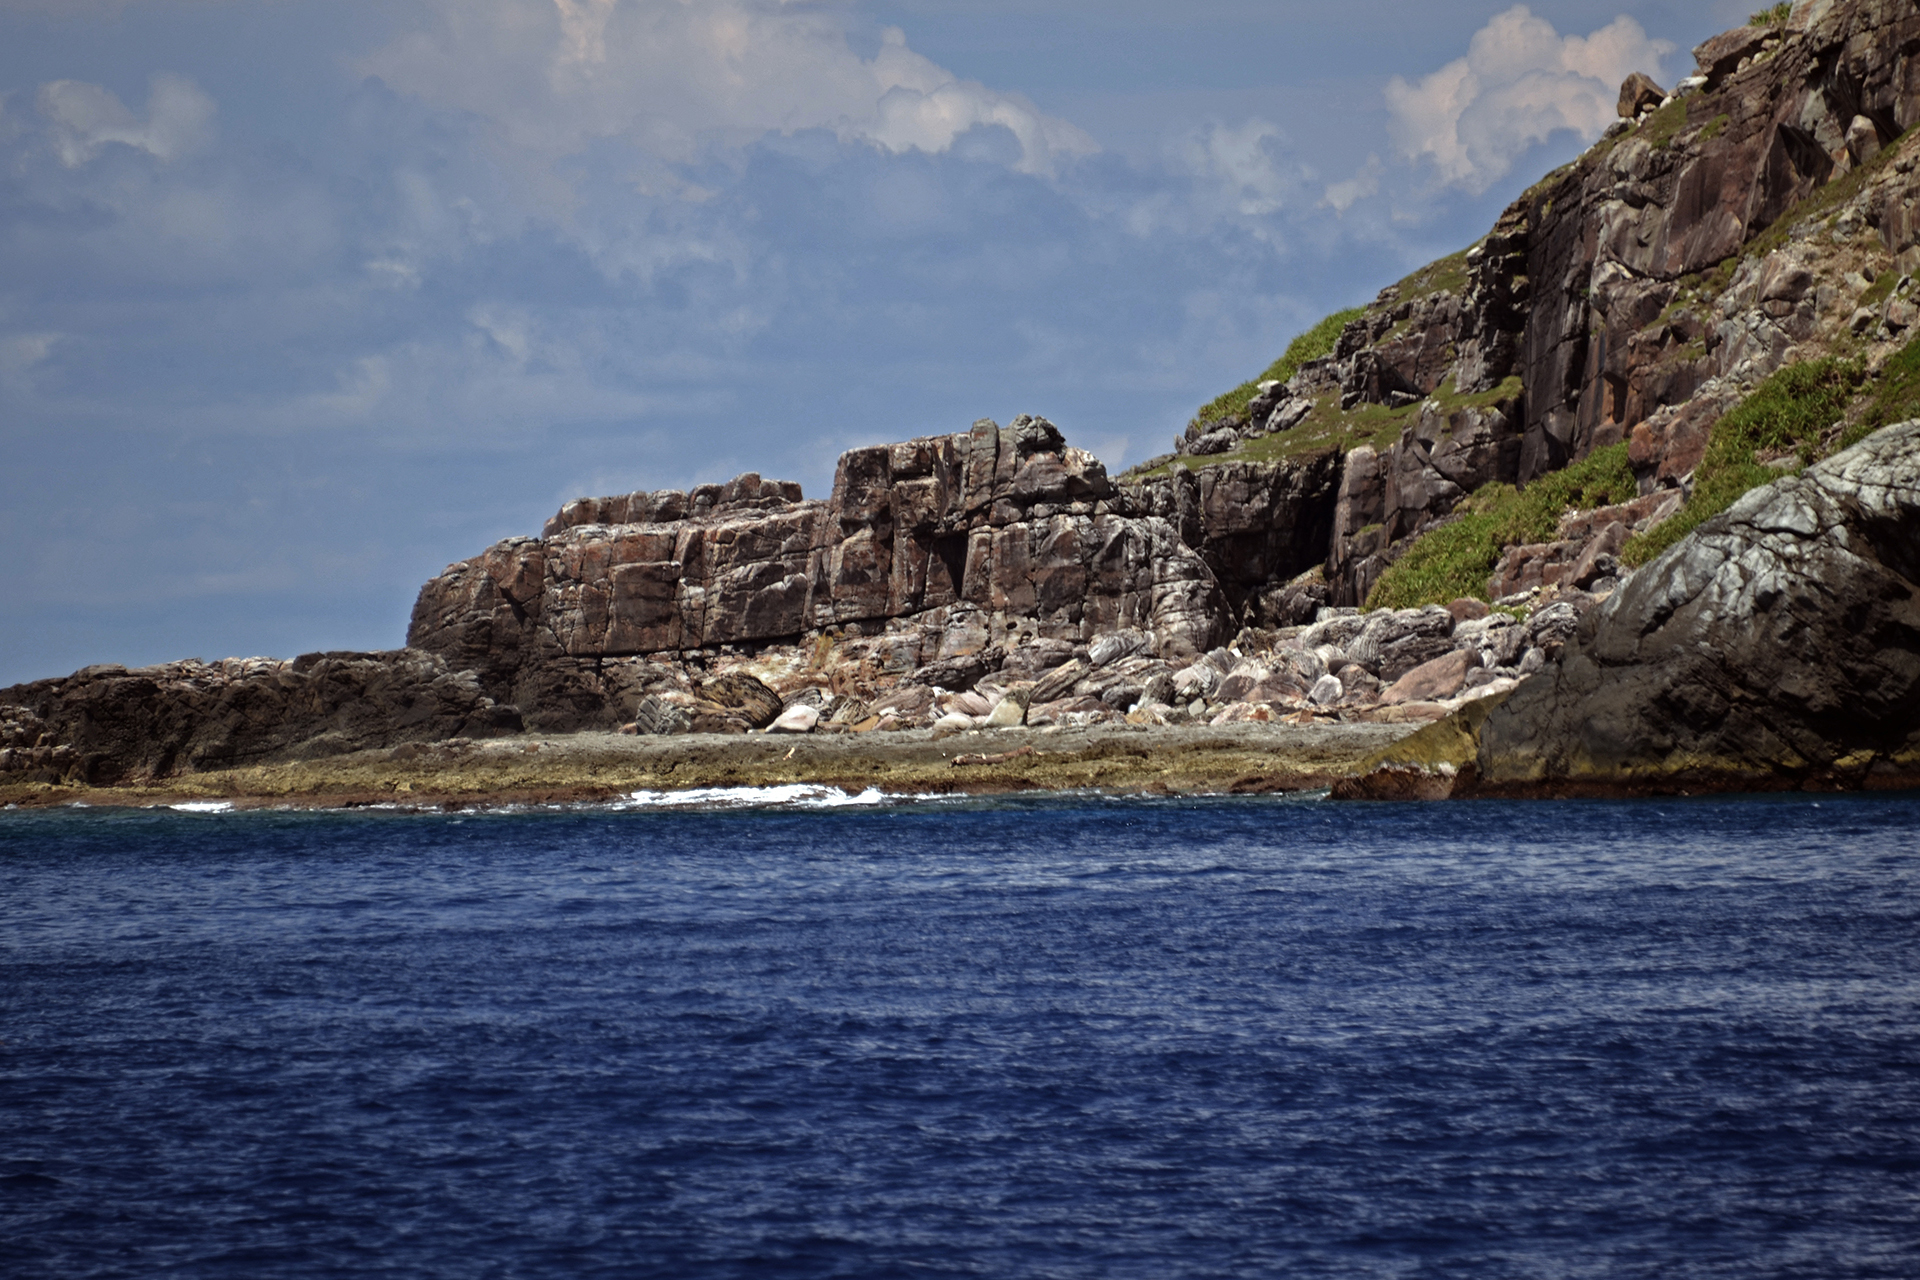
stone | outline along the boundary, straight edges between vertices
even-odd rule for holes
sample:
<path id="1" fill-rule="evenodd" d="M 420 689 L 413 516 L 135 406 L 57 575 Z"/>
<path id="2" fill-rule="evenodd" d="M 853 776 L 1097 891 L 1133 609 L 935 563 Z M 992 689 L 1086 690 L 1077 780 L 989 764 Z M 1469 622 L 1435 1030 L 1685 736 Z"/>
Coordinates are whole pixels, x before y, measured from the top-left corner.
<path id="1" fill-rule="evenodd" d="M 997 703 L 985 719 L 985 728 L 1008 728 L 1020 726 L 1025 720 L 1026 708 L 1013 698 L 1007 697 Z"/>
<path id="2" fill-rule="evenodd" d="M 1658 106 L 1667 95 L 1649 76 L 1640 72 L 1634 72 L 1626 78 L 1621 87 L 1617 107 L 1617 114 L 1621 117 L 1631 119 L 1644 110 Z"/>
<path id="3" fill-rule="evenodd" d="M 1705 81 L 1704 87 L 1711 88 L 1737 69 L 1743 60 L 1748 60 L 1763 48 L 1771 33 L 1767 28 L 1743 25 L 1710 38 L 1694 48 L 1693 53 L 1699 72 Z"/>
<path id="4" fill-rule="evenodd" d="M 1099 637 L 1089 647 L 1088 660 L 1093 667 L 1097 668 L 1119 659 L 1131 656 L 1149 647 L 1149 638 L 1136 630 L 1125 629 Z"/>
<path id="5" fill-rule="evenodd" d="M 1480 664 L 1472 650 L 1458 649 L 1435 657 L 1408 671 L 1392 683 L 1380 696 L 1380 703 L 1387 704 L 1435 701 L 1455 695 L 1464 687 L 1468 671 Z"/>
<path id="6" fill-rule="evenodd" d="M 635 709 L 633 723 L 634 732 L 647 735 L 684 733 L 690 729 L 690 719 L 684 707 L 655 695 L 650 695 L 641 699 Z"/>
<path id="7" fill-rule="evenodd" d="M 1185 443 L 1185 453 L 1202 456 L 1226 453 L 1238 443 L 1238 437 L 1232 430 L 1220 429 L 1199 436 Z"/>
<path id="8" fill-rule="evenodd" d="M 1316 681 L 1307 695 L 1308 701 L 1319 706 L 1329 706 L 1339 702 L 1346 691 L 1340 679 L 1330 674 L 1322 676 Z"/>
<path id="9" fill-rule="evenodd" d="M 803 704 L 787 706 L 766 728 L 768 733 L 811 733 L 820 722 L 819 708 Z"/>
<path id="10" fill-rule="evenodd" d="M 1112 483 L 1096 457 L 1067 445 L 1051 422 L 1022 414 L 1004 429 L 985 419 L 965 433 L 852 450 L 841 456 L 829 500 L 805 502 L 796 487 L 749 474 L 687 495 L 666 491 L 575 501 L 548 522 L 542 538 L 510 538 L 432 579 L 420 592 L 408 635 L 454 668 L 476 670 L 489 697 L 521 708 L 536 727 L 560 730 L 622 723 L 598 673 L 610 658 L 796 641 L 809 631 L 876 634 L 890 623 L 910 623 L 883 665 L 940 687 L 965 688 L 1001 666 L 1010 620 L 1020 620 L 1024 637 L 1072 645 L 1125 629 L 1150 635 L 1158 652 L 1191 655 L 1216 643 L 1235 621 L 1212 570 L 1164 517 L 1145 511 Z M 913 657 L 913 636 L 939 636 Z"/>
<path id="11" fill-rule="evenodd" d="M 516 733 L 523 728 L 519 713 L 488 698 L 474 672 L 453 671 L 438 655 L 406 651 L 310 653 L 289 661 L 262 659 L 179 662 L 134 669 L 101 665 L 67 676 L 0 689 L 0 748 L 11 751 L 9 767 L 50 771 L 54 778 L 96 785 L 114 785 L 237 766 L 318 758 L 363 749 Z"/>
<path id="12" fill-rule="evenodd" d="M 1847 155 L 1852 155 L 1854 165 L 1862 165 L 1880 153 L 1880 127 L 1863 115 L 1856 115 L 1847 127 Z"/>

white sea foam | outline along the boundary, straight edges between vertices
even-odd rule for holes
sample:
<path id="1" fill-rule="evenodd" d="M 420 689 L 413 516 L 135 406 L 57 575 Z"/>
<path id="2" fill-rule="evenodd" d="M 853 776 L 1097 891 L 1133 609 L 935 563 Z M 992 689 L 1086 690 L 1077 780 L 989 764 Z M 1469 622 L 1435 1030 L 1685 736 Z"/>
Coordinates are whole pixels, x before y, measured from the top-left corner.
<path id="1" fill-rule="evenodd" d="M 619 808 L 718 809 L 767 808 L 804 809 L 826 809 L 850 807 L 869 807 L 911 801 L 922 797 L 891 795 L 871 786 L 856 794 L 833 786 L 794 783 L 766 786 L 711 787 L 671 791 L 638 790 L 613 806 Z"/>
<path id="2" fill-rule="evenodd" d="M 185 801 L 166 806 L 176 811 L 192 813 L 225 813 L 233 810 L 233 803 L 229 801 Z"/>

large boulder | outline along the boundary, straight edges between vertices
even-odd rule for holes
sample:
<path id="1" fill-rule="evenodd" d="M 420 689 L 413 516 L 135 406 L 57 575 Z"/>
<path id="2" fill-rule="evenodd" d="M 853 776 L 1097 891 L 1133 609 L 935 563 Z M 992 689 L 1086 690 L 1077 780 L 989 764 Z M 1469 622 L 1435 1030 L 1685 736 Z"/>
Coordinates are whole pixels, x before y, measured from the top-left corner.
<path id="1" fill-rule="evenodd" d="M 1795 477 L 1752 491 L 1636 574 L 1587 620 L 1558 662 L 1522 686 L 1485 720 L 1474 759 L 1477 792 L 1518 794 L 1881 787 L 1920 785 L 1920 420 L 1889 427 Z"/>

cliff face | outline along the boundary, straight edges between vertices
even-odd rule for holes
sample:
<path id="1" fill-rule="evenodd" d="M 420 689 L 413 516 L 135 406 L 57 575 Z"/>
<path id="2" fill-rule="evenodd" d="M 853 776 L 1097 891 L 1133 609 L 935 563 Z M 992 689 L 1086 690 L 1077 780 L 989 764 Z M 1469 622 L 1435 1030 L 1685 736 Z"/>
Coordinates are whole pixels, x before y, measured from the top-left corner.
<path id="1" fill-rule="evenodd" d="M 798 488 L 746 476 L 687 495 L 667 492 L 576 502 L 549 521 L 542 537 L 510 539 L 446 571 L 423 588 L 414 612 L 408 644 L 481 672 L 491 690 L 525 701 L 527 679 L 583 661 L 650 653 L 764 643 L 834 628 L 856 635 L 905 619 L 926 632 L 925 653 L 953 656 L 947 636 L 956 617 L 977 617 L 982 642 L 1004 645 L 1011 632 L 1078 643 L 1126 627 L 1148 632 L 1162 656 L 1200 653 L 1222 638 L 1230 615 L 1214 574 L 1166 519 L 1116 487 L 1093 455 L 1067 446 L 1051 422 L 1022 415 L 1005 429 L 984 420 L 965 433 L 849 451 L 840 460 L 828 501 L 802 501 Z"/>
<path id="2" fill-rule="evenodd" d="M 1341 455 L 1321 591 L 1295 600 L 1356 605 L 1407 540 L 1445 518 L 1469 492 L 1492 479 L 1521 485 L 1625 439 L 1644 492 L 1687 484 L 1715 420 L 1761 377 L 1843 333 L 1893 337 L 1912 326 L 1911 305 L 1882 290 L 1865 316 L 1857 305 L 1877 274 L 1920 272 L 1920 188 L 1910 152 L 1891 165 L 1882 153 L 1920 118 L 1920 7 L 1911 0 L 1802 0 L 1785 26 L 1736 28 L 1696 49 L 1697 71 L 1664 100 L 1642 87 L 1622 108 L 1642 108 L 1572 164 L 1546 178 L 1509 207 L 1480 244 L 1386 290 L 1344 329 L 1331 355 L 1305 365 L 1285 384 L 1264 385 L 1243 417 L 1224 426 L 1195 424 L 1177 444 L 1179 466 L 1205 472 L 1249 458 L 1293 451 L 1292 438 L 1324 440 Z"/>

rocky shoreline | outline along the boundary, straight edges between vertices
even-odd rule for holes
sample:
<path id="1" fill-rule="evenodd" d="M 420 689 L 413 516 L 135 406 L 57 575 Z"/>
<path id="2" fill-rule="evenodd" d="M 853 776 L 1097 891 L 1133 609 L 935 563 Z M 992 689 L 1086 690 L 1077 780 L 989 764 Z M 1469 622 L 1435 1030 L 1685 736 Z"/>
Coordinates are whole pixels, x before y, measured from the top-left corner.
<path id="1" fill-rule="evenodd" d="M 1071 729 L 915 730 L 885 734 L 804 736 L 709 734 L 645 737 L 601 732 L 446 740 L 351 752 L 325 758 L 189 773 L 135 785 L 96 787 L 48 782 L 0 782 L 0 806 L 27 808 L 66 806 L 141 807 L 217 802 L 243 808 L 388 808 L 436 810 L 608 802 L 642 791 L 811 785 L 857 794 L 871 788 L 897 795 L 989 795 L 1028 791 L 1084 791 L 1110 794 L 1203 795 L 1320 791 L 1355 773 L 1415 727 L 1411 725 L 1241 723 L 1208 730 L 1120 724 Z"/>

